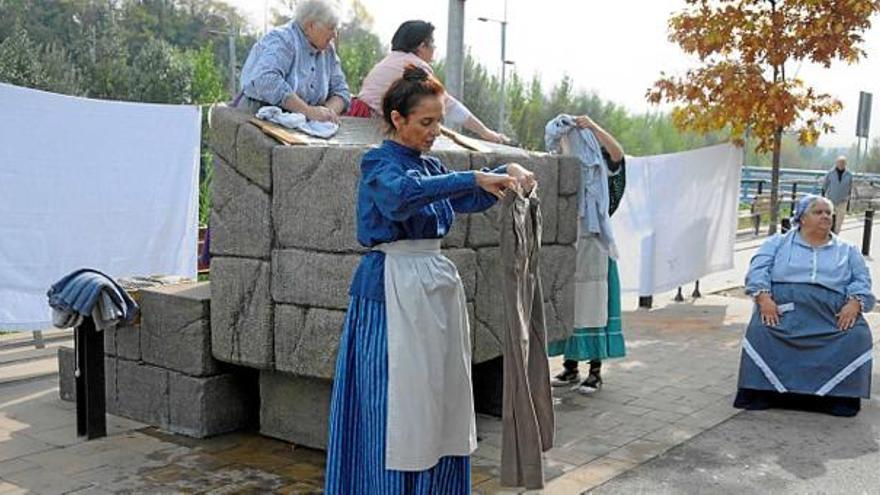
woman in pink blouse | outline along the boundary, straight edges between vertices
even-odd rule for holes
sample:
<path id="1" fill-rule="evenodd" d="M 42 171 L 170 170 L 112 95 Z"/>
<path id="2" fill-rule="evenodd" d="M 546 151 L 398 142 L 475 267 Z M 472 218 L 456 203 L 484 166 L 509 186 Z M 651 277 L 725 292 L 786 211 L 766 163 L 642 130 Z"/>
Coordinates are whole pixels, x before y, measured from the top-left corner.
<path id="1" fill-rule="evenodd" d="M 424 70 L 429 74 L 434 74 L 431 65 L 435 49 L 433 34 L 435 28 L 431 23 L 417 20 L 403 22 L 392 38 L 392 50 L 386 57 L 373 67 L 364 80 L 359 95 L 353 100 L 349 115 L 363 117 L 382 117 L 381 105 L 384 94 L 394 81 L 401 78 L 405 67 L 412 65 Z M 488 128 L 459 101 L 447 93 L 445 97 L 445 121 L 452 126 L 461 126 L 473 132 L 485 140 L 498 143 L 508 142 L 509 138 Z"/>

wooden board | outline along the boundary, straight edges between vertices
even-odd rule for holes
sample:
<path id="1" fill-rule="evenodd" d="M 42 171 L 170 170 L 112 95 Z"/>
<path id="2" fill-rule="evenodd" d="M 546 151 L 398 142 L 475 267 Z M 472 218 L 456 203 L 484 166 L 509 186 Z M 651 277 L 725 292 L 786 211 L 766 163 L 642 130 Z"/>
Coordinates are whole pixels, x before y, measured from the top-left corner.
<path id="1" fill-rule="evenodd" d="M 277 140 L 283 144 L 292 145 L 306 145 L 310 143 L 306 138 L 297 132 L 283 127 L 271 122 L 261 120 L 255 117 L 251 117 L 249 121 L 263 131 L 267 135 Z"/>
<path id="2" fill-rule="evenodd" d="M 461 146 L 473 151 L 484 153 L 491 151 L 489 148 L 484 145 L 478 140 L 468 137 L 445 127 L 441 127 L 441 133 Z"/>

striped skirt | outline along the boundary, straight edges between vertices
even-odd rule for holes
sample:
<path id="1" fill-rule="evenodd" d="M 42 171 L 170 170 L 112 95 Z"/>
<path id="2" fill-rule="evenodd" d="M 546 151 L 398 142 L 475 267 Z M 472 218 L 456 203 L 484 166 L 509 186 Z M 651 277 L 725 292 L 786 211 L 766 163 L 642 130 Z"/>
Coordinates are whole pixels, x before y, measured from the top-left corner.
<path id="1" fill-rule="evenodd" d="M 602 360 L 610 358 L 617 358 L 625 356 L 625 345 L 621 320 L 621 296 L 619 275 L 616 260 L 609 258 L 608 277 L 608 318 L 606 326 L 597 328 L 575 328 L 570 338 L 551 342 L 548 346 L 548 356 L 564 355 L 565 359 L 577 361 Z"/>
<path id="2" fill-rule="evenodd" d="M 446 494 L 470 494 L 470 458 L 466 456 L 443 457 L 433 468 L 423 471 L 397 471 L 385 469 L 385 448 L 387 413 L 388 360 L 387 355 L 387 327 L 385 303 L 353 296 L 350 301 L 339 346 L 331 405 L 329 435 L 325 476 L 325 493 L 329 495 L 344 494 L 405 494 L 409 495 Z"/>

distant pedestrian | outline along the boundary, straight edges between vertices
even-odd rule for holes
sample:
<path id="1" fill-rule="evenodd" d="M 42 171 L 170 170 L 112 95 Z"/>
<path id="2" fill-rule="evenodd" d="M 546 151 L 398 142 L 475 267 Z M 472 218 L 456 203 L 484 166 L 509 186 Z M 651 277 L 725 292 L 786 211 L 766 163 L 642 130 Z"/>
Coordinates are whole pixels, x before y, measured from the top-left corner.
<path id="1" fill-rule="evenodd" d="M 836 161 L 835 167 L 826 174 L 822 189 L 822 195 L 830 200 L 833 204 L 836 217 L 832 229 L 835 234 L 839 234 L 842 225 L 848 209 L 848 204 L 852 190 L 853 176 L 851 172 L 846 169 L 847 161 L 846 156 L 839 156 Z"/>

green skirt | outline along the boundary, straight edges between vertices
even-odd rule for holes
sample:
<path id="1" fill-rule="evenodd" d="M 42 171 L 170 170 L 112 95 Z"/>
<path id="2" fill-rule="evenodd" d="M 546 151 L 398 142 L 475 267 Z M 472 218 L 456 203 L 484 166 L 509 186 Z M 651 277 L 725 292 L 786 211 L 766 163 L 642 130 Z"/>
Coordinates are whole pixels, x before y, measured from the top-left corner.
<path id="1" fill-rule="evenodd" d="M 608 321 L 606 327 L 596 328 L 575 328 L 570 338 L 551 342 L 548 346 L 548 356 L 564 355 L 566 360 L 585 361 L 625 357 L 625 344 L 622 332 L 620 283 L 617 264 L 613 259 L 609 258 L 608 283 L 609 296 L 608 301 Z"/>

